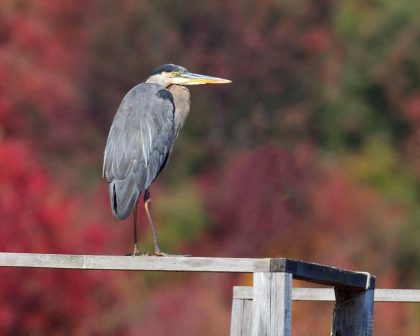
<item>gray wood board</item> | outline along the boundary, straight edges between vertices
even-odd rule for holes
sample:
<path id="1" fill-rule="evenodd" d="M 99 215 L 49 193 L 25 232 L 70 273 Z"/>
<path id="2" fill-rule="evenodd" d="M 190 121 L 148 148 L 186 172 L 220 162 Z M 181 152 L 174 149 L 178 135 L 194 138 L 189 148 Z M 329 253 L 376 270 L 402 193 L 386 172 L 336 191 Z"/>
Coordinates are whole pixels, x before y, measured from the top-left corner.
<path id="1" fill-rule="evenodd" d="M 329 266 L 283 258 L 218 258 L 173 256 L 167 257 L 145 256 L 120 256 L 86 255 L 43 254 L 21 253 L 0 253 L 0 267 L 30 267 L 53 268 L 80 269 L 111 270 L 124 270 L 167 271 L 234 272 L 248 273 L 259 272 L 283 272 L 292 274 L 294 278 L 325 284 L 365 288 L 372 277 L 367 273 L 349 271 Z"/>
<path id="2" fill-rule="evenodd" d="M 392 302 L 399 303 L 397 302 L 407 303 L 411 302 L 413 303 L 420 302 L 420 289 L 374 289 L 374 298 L 375 302 Z M 293 288 L 292 293 L 292 299 L 298 301 L 335 301 L 335 294 L 333 288 Z M 233 290 L 233 297 L 239 299 L 252 300 L 252 286 L 235 286 Z"/>
<path id="3" fill-rule="evenodd" d="M 234 298 L 232 301 L 231 326 L 230 332 L 230 336 L 251 336 L 252 311 L 252 300 L 242 299 L 238 299 Z"/>
<path id="4" fill-rule="evenodd" d="M 326 285 L 350 287 L 354 287 L 362 289 L 368 289 L 371 283 L 373 276 L 365 272 L 358 272 L 350 271 L 330 266 L 302 261 L 282 258 L 271 258 L 270 272 L 285 272 L 293 274 L 293 278 L 296 279 L 305 280 Z"/>
<path id="5" fill-rule="evenodd" d="M 335 288 L 336 303 L 333 311 L 332 336 L 352 336 L 356 335 L 365 336 L 371 336 L 373 331 L 374 299 L 374 283 L 372 288 L 364 291 L 357 291 L 351 288 Z"/>
<path id="6" fill-rule="evenodd" d="M 292 275 L 289 273 L 261 273 L 257 272 L 253 274 L 253 298 L 252 309 L 253 313 L 251 333 L 252 336 L 291 336 L 291 321 L 292 317 L 291 306 L 291 291 Z"/>
<path id="7" fill-rule="evenodd" d="M 110 256 L 88 255 L 37 254 L 25 253 L 0 253 L 0 267 L 29 267 L 52 268 L 70 269 L 95 270 L 122 270 L 167 271 L 226 272 L 239 272 L 243 273 L 262 272 L 268 272 L 270 265 L 270 259 L 234 258 L 213 258 L 176 256 L 172 257 L 140 256 Z"/>

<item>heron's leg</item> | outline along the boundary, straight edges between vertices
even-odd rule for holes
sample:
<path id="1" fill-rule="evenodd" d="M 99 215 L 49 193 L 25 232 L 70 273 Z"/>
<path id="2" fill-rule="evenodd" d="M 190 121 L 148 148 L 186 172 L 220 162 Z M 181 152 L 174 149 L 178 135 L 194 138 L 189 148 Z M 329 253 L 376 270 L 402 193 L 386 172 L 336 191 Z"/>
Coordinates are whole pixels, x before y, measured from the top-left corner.
<path id="1" fill-rule="evenodd" d="M 167 256 L 167 254 L 161 251 L 158 242 L 157 238 L 157 234 L 154 222 L 151 213 L 151 199 L 149 190 L 147 189 L 144 194 L 144 205 L 148 219 L 150 225 L 152 230 L 153 238 L 154 243 L 155 255 L 160 256 Z"/>
<path id="2" fill-rule="evenodd" d="M 137 215 L 137 208 L 138 202 L 136 202 L 133 213 L 133 216 L 134 240 L 133 254 L 134 256 L 142 254 L 141 253 L 139 248 L 138 239 L 138 234 Z"/>

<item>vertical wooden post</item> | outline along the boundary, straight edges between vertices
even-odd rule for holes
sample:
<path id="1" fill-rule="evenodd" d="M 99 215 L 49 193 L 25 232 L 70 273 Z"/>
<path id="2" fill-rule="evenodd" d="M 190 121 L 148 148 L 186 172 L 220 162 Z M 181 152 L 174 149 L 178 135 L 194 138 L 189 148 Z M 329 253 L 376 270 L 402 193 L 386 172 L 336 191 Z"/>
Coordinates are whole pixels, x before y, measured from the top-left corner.
<path id="1" fill-rule="evenodd" d="M 252 299 L 235 298 L 234 296 L 232 303 L 232 308 L 231 325 L 230 336 L 251 336 L 251 325 L 252 319 L 251 321 L 252 311 Z"/>
<path id="2" fill-rule="evenodd" d="M 242 326 L 242 336 L 251 336 L 252 318 L 252 309 L 253 301 L 248 299 L 244 301 L 243 319 Z"/>
<path id="3" fill-rule="evenodd" d="M 246 301 L 242 299 L 238 299 L 234 297 L 232 301 L 231 323 L 230 336 L 241 336 L 242 334 L 241 329 L 242 331 L 244 301 Z"/>
<path id="4" fill-rule="evenodd" d="M 345 288 L 335 287 L 336 302 L 333 313 L 333 317 L 332 336 L 350 336 L 354 335 L 367 336 L 371 336 L 373 327 L 374 300 L 375 278 L 373 277 L 369 279 L 369 284 L 367 289 L 363 290 L 351 288 Z"/>
<path id="5" fill-rule="evenodd" d="M 284 272 L 256 272 L 253 276 L 253 297 L 252 336 L 291 336 L 291 309 L 292 299 L 291 295 L 292 291 L 292 274 Z"/>

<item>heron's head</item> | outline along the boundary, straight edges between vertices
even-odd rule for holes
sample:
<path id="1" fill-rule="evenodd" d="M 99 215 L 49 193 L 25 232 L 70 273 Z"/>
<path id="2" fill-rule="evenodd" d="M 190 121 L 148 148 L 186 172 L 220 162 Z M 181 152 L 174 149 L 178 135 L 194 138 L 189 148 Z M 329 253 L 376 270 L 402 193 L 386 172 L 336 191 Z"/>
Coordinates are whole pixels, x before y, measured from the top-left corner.
<path id="1" fill-rule="evenodd" d="M 231 81 L 226 79 L 204 75 L 192 73 L 185 68 L 177 65 L 171 64 L 164 64 L 154 70 L 146 82 L 151 83 L 155 83 L 163 85 L 165 87 L 172 85 L 181 85 L 185 86 L 189 85 L 212 84 L 216 84 L 231 83 Z"/>

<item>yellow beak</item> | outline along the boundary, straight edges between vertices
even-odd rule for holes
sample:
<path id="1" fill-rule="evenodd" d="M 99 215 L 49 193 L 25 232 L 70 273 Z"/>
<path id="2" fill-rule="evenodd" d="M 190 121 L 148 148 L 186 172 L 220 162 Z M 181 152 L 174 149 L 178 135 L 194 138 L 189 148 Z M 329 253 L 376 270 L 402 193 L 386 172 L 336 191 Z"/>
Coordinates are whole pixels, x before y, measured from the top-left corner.
<path id="1" fill-rule="evenodd" d="M 173 78 L 173 81 L 172 79 L 173 84 L 184 85 L 191 85 L 212 84 L 222 84 L 231 83 L 231 80 L 215 77 L 198 74 L 187 72 L 186 73 L 182 73 L 177 77 Z"/>

